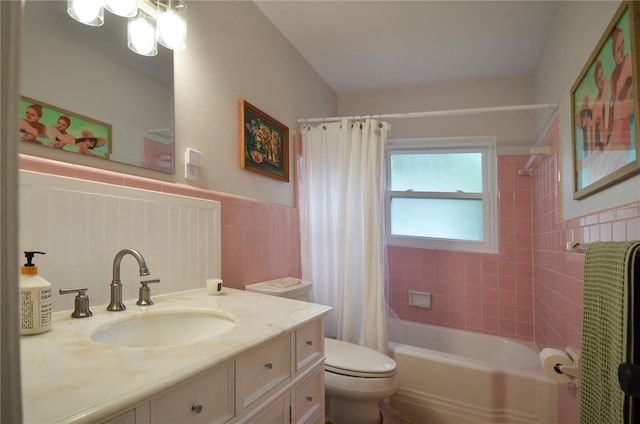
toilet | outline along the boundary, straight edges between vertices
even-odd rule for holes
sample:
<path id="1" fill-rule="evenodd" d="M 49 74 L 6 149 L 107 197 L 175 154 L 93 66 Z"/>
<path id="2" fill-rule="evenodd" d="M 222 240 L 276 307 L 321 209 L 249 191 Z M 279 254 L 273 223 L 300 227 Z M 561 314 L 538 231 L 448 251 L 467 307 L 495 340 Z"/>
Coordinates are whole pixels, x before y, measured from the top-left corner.
<path id="1" fill-rule="evenodd" d="M 324 339 L 325 356 L 325 418 L 333 424 L 379 424 L 381 420 L 378 402 L 391 396 L 398 388 L 395 361 L 382 353 L 368 347 L 329 338 Z M 258 293 L 306 301 L 310 301 L 311 283 L 300 279 L 287 277 L 280 279 L 262 282 L 245 286 L 245 290 Z"/>

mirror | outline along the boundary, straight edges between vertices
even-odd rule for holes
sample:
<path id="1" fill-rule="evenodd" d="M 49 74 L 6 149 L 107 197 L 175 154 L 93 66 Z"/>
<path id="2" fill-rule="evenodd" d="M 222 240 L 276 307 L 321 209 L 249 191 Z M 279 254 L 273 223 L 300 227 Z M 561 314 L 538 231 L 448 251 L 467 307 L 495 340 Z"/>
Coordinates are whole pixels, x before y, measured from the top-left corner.
<path id="1" fill-rule="evenodd" d="M 148 57 L 131 52 L 127 46 L 127 19 L 104 11 L 104 26 L 92 27 L 76 22 L 66 12 L 66 1 L 37 1 L 29 0 L 24 3 L 20 54 L 21 124 L 25 125 L 29 114 L 31 119 L 39 118 L 42 122 L 30 123 L 49 129 L 26 141 L 38 144 L 38 148 L 29 148 L 29 154 L 47 157 L 52 156 L 52 148 L 94 156 L 96 161 L 106 159 L 174 174 L 173 51 L 158 45 L 158 56 Z M 31 137 L 23 130 L 17 139 L 24 140 Z M 73 136 L 61 142 L 60 131 Z M 41 107 L 39 112 L 29 108 L 33 103 Z"/>

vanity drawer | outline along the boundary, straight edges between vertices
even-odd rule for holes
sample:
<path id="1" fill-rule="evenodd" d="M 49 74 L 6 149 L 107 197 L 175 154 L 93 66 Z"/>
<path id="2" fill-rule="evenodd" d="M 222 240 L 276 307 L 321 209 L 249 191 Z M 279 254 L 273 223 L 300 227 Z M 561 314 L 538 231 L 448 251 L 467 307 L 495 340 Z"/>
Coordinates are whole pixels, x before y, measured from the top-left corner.
<path id="1" fill-rule="evenodd" d="M 266 409 L 247 421 L 245 424 L 290 424 L 290 418 L 291 398 L 289 392 L 285 393 L 287 394 L 270 403 L 270 404 Z"/>
<path id="2" fill-rule="evenodd" d="M 312 363 L 316 362 L 320 358 L 324 356 L 324 340 L 322 322 L 323 321 L 317 320 L 313 322 L 297 329 L 295 333 L 296 343 L 296 371 L 299 372 Z"/>
<path id="3" fill-rule="evenodd" d="M 179 423 L 225 423 L 234 416 L 233 391 L 233 363 L 207 372 L 202 375 L 191 379 L 184 383 L 176 386 L 151 399 L 151 422 L 172 424 Z"/>
<path id="4" fill-rule="evenodd" d="M 291 335 L 287 335 L 265 344 L 236 360 L 236 411 L 239 413 L 273 388 L 290 379 L 291 375 Z"/>
<path id="5" fill-rule="evenodd" d="M 324 370 L 320 369 L 312 376 L 295 388 L 295 423 L 300 424 L 313 421 L 317 414 L 324 410 Z"/>

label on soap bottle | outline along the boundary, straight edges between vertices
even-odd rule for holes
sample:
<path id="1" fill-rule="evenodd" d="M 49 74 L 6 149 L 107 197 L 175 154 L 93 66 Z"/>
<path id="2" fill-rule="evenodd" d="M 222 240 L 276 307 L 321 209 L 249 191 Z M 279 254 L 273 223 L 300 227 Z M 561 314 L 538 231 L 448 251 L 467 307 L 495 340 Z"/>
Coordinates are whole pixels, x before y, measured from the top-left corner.
<path id="1" fill-rule="evenodd" d="M 51 287 L 43 288 L 24 288 L 20 290 L 20 316 L 21 322 L 20 333 L 23 335 L 36 334 L 45 332 L 51 329 L 51 318 L 52 306 Z"/>

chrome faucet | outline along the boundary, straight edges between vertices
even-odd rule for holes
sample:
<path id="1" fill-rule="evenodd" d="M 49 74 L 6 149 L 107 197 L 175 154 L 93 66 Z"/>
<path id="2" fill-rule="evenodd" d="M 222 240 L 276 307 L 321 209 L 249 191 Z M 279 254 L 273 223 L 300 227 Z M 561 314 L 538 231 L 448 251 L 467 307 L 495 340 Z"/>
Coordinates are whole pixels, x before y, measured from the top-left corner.
<path id="1" fill-rule="evenodd" d="M 123 257 L 127 254 L 132 255 L 137 261 L 140 267 L 139 274 L 141 276 L 147 276 L 150 274 L 143 257 L 137 250 L 129 248 L 120 250 L 115 256 L 113 263 L 113 278 L 110 286 L 111 294 L 110 304 L 106 307 L 108 311 L 124 311 L 126 308 L 122 300 L 122 283 L 120 279 L 120 264 Z"/>

